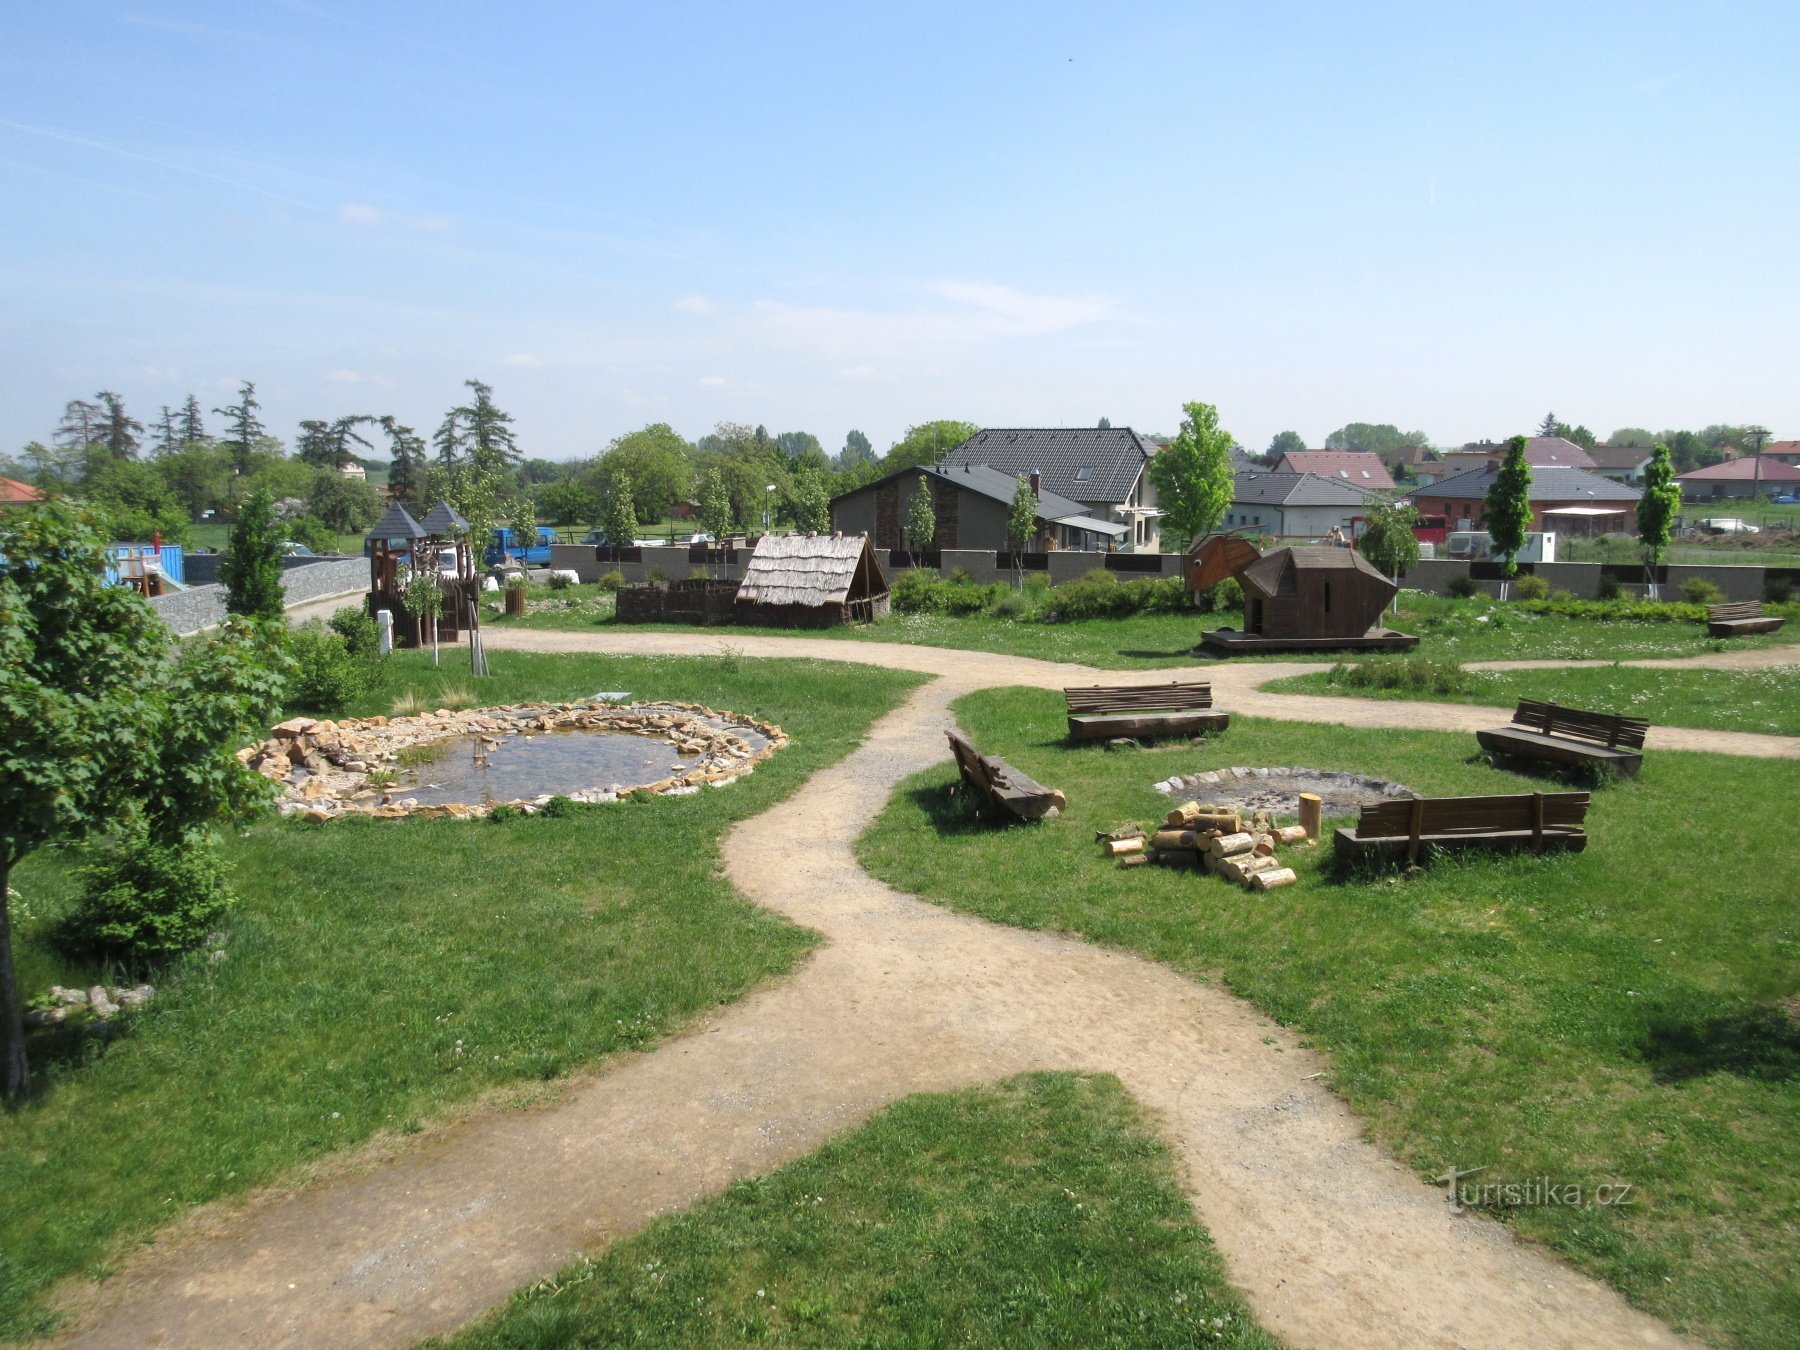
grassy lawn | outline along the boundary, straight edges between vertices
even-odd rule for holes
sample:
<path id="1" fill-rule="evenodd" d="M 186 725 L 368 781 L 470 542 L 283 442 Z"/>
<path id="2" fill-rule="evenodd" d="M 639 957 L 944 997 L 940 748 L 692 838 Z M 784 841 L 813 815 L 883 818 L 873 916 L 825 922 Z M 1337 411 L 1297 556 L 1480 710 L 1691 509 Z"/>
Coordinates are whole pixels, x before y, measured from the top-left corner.
<path id="1" fill-rule="evenodd" d="M 223 551 L 228 545 L 232 526 L 227 523 L 204 523 L 191 525 L 194 550 L 211 549 Z M 339 534 L 337 538 L 337 551 L 353 556 L 362 555 L 365 536 L 360 534 Z"/>
<path id="2" fill-rule="evenodd" d="M 1222 1264 L 1176 1185 L 1170 1158 L 1113 1078 L 1041 1073 L 970 1091 L 912 1096 L 806 1158 L 726 1192 L 534 1287 L 452 1342 L 462 1347 L 532 1347 L 610 1344 L 735 1345 L 756 1339 L 803 1345 L 1179 1345 L 1274 1346 L 1226 1284 Z"/>
<path id="3" fill-rule="evenodd" d="M 1454 1165 L 1496 1184 L 1549 1176 L 1561 1184 L 1634 1186 L 1629 1206 L 1509 1209 L 1497 1215 L 1614 1285 L 1639 1305 L 1718 1342 L 1777 1348 L 1800 1340 L 1800 998 L 1800 933 L 1792 878 L 1800 869 L 1790 805 L 1800 793 L 1800 764 L 1665 752 L 1648 756 L 1641 777 L 1597 792 L 1585 855 L 1438 862 L 1417 877 L 1333 878 L 1327 848 L 1299 857 L 1300 885 L 1257 897 L 1209 875 L 1114 868 L 1096 854 L 1093 830 L 1159 817 L 1169 804 L 1148 786 L 1169 774 L 1225 765 L 1294 765 L 1349 769 L 1405 783 L 1426 795 L 1526 790 L 1537 782 L 1475 764 L 1472 737 L 1238 720 L 1216 748 L 1180 747 L 1125 755 L 1064 747 L 1064 707 L 1055 693 L 1009 688 L 962 699 L 957 715 L 978 744 L 1069 795 L 1064 817 L 1028 831 L 974 825 L 946 764 L 916 777 L 896 796 L 859 847 L 868 869 L 901 889 L 1009 924 L 1077 933 L 1225 983 L 1332 1055 L 1334 1085 L 1368 1121 L 1372 1136 L 1428 1179 Z"/>
<path id="4" fill-rule="evenodd" d="M 1652 724 L 1800 736 L 1800 653 L 1796 653 L 1796 664 L 1751 671 L 1673 670 L 1617 666 L 1521 671 L 1465 671 L 1460 677 L 1466 688 L 1446 692 L 1415 688 L 1373 688 L 1357 685 L 1346 670 L 1320 672 L 1276 681 L 1265 687 L 1278 691 L 1444 701 L 1514 707 L 1520 698 L 1546 699 L 1569 706 L 1647 718 Z"/>
<path id="5" fill-rule="evenodd" d="M 380 1136 L 409 1133 L 498 1091 L 513 1095 L 653 1041 L 791 965 L 813 942 L 809 934 L 738 899 L 719 874 L 716 842 L 726 827 L 789 794 L 814 770 L 849 753 L 868 725 L 917 684 L 910 674 L 798 661 L 554 657 L 495 652 L 493 678 L 476 686 L 483 702 L 583 697 L 603 688 L 705 703 L 778 722 L 794 739 L 751 777 L 724 791 L 594 808 L 576 818 L 492 822 L 346 820 L 319 826 L 271 819 L 228 841 L 240 902 L 228 921 L 222 964 L 201 953 L 156 977 L 158 999 L 106 1043 L 53 1029 L 33 1039 L 34 1099 L 5 1116 L 0 1151 L 0 1340 L 43 1326 L 41 1292 L 71 1271 L 99 1275 L 159 1226 L 195 1205 L 297 1177 Z M 43 933 L 71 896 L 66 857 L 39 854 L 12 876 L 33 915 L 16 934 L 22 987 L 29 998 L 54 983 L 85 986 L 108 972 L 70 965 L 47 946 Z M 423 686 L 433 707 L 471 688 L 463 671 L 434 674 L 424 653 L 396 656 L 385 695 L 355 711 L 385 713 L 400 690 Z"/>

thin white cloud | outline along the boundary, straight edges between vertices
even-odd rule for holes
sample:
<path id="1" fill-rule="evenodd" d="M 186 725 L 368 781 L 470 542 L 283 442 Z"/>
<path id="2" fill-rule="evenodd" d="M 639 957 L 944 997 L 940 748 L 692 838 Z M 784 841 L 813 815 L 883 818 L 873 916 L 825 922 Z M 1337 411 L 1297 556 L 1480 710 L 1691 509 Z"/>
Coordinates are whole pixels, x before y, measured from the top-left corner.
<path id="1" fill-rule="evenodd" d="M 707 375 L 700 378 L 699 384 L 706 387 L 717 387 L 721 388 L 727 386 L 728 382 L 724 377 L 716 375 Z"/>
<path id="2" fill-rule="evenodd" d="M 755 306 L 754 321 L 777 343 L 839 357 L 912 356 L 940 350 L 947 346 L 970 347 L 997 341 L 1047 336 L 1116 316 L 1112 302 L 1093 298 L 1032 295 L 995 283 L 937 282 L 924 289 L 935 302 L 896 312 L 796 306 L 767 300 Z"/>
<path id="3" fill-rule="evenodd" d="M 358 372 L 347 369 L 337 369 L 327 373 L 324 377 L 329 382 L 349 384 L 364 382 L 365 377 Z"/>
<path id="4" fill-rule="evenodd" d="M 499 364 L 505 367 L 520 368 L 531 368 L 540 367 L 545 364 L 543 358 L 531 353 L 516 353 L 500 359 Z"/>
<path id="5" fill-rule="evenodd" d="M 342 223 L 373 227 L 391 226 L 426 233 L 444 233 L 454 228 L 453 222 L 443 217 L 428 215 L 412 216 L 391 212 L 364 203 L 348 202 L 341 205 L 336 217 Z"/>
<path id="6" fill-rule="evenodd" d="M 674 302 L 674 307 L 677 311 L 688 314 L 702 316 L 710 316 L 718 313 L 718 306 L 706 297 L 697 293 L 683 296 Z"/>

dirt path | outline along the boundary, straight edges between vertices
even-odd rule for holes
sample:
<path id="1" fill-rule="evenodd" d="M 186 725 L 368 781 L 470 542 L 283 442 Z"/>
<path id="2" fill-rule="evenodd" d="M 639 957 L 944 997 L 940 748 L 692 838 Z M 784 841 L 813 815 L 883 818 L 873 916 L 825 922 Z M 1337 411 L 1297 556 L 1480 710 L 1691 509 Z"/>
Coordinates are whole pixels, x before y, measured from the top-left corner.
<path id="1" fill-rule="evenodd" d="M 826 943 L 786 979 L 722 1011 L 705 1026 L 578 1084 L 546 1108 L 480 1115 L 366 1176 L 329 1183 L 227 1216 L 211 1235 L 149 1251 L 104 1285 L 69 1339 L 79 1345 L 396 1345 L 457 1326 L 568 1260 L 748 1176 L 801 1155 L 900 1096 L 1045 1068 L 1111 1071 L 1154 1113 L 1182 1162 L 1192 1201 L 1264 1325 L 1297 1347 L 1678 1345 L 1665 1326 L 1491 1222 L 1458 1215 L 1442 1196 L 1364 1140 L 1362 1124 L 1314 1077 L 1328 1066 L 1240 999 L 1135 957 L 958 915 L 889 890 L 857 867 L 850 847 L 903 777 L 942 760 L 951 699 L 993 683 L 1062 684 L 1082 670 L 1013 658 L 800 638 L 733 642 L 748 653 L 808 655 L 936 670 L 942 675 L 877 724 L 851 757 L 817 774 L 790 800 L 734 828 L 723 843 L 729 877 L 751 900 L 823 933 Z M 717 640 L 685 634 L 600 635 L 507 634 L 506 639 L 554 650 L 713 651 Z"/>

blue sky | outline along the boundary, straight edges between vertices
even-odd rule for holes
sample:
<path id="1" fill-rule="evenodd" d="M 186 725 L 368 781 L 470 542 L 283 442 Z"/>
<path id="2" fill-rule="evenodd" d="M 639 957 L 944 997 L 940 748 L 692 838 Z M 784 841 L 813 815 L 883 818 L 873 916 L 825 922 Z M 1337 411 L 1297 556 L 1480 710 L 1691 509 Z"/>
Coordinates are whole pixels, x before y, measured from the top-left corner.
<path id="1" fill-rule="evenodd" d="M 210 409 L 250 377 L 278 435 L 303 418 L 390 411 L 426 431 L 478 376 L 515 415 L 528 454 L 573 457 L 650 420 L 697 436 L 722 419 L 813 431 L 831 449 L 855 426 L 884 448 L 910 423 L 943 416 L 996 425 L 1115 423 L 1173 431 L 1184 400 L 1207 400 L 1246 445 L 1292 427 L 1314 444 L 1344 421 L 1391 421 L 1449 443 L 1524 430 L 1549 409 L 1595 429 L 1752 420 L 1799 438 L 1800 5 L 829 4 L 158 3 L 61 1 L 0 10 L 0 451 L 48 437 L 66 399 L 113 388 L 144 421 L 193 390 Z"/>

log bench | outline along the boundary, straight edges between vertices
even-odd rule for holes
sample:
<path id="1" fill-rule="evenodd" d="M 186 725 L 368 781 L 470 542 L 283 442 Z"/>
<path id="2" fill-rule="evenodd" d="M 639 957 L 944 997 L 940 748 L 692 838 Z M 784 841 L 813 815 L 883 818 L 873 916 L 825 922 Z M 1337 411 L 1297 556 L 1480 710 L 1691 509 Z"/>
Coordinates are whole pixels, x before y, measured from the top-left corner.
<path id="1" fill-rule="evenodd" d="M 1059 790 L 1044 787 L 1000 758 L 982 755 L 957 731 L 947 731 L 947 736 L 963 781 L 983 799 L 1025 820 L 1039 820 L 1066 807 L 1066 796 Z"/>
<path id="2" fill-rule="evenodd" d="M 1078 742 L 1121 737 L 1151 737 L 1223 731 L 1229 723 L 1230 714 L 1213 711 L 1210 682 L 1169 682 L 1160 684 L 1068 688 L 1063 691 L 1069 708 L 1068 725 L 1070 739 Z"/>
<path id="3" fill-rule="evenodd" d="M 1709 635 L 1716 638 L 1777 631 L 1785 622 L 1784 617 L 1767 615 L 1761 602 L 1739 602 L 1707 606 L 1707 623 Z"/>
<path id="4" fill-rule="evenodd" d="M 1335 857 L 1342 862 L 1370 856 L 1403 856 L 1416 864 L 1427 845 L 1442 849 L 1482 848 L 1496 851 L 1581 852 L 1588 841 L 1583 825 L 1590 798 L 1587 792 L 1533 793 L 1501 796 L 1397 800 L 1363 806 L 1357 827 L 1337 829 L 1334 843 Z"/>
<path id="5" fill-rule="evenodd" d="M 1568 708 L 1548 702 L 1521 699 L 1509 726 L 1476 732 L 1479 744 L 1489 751 L 1528 760 L 1571 765 L 1606 764 L 1623 776 L 1635 776 L 1641 767 L 1647 720 Z"/>

